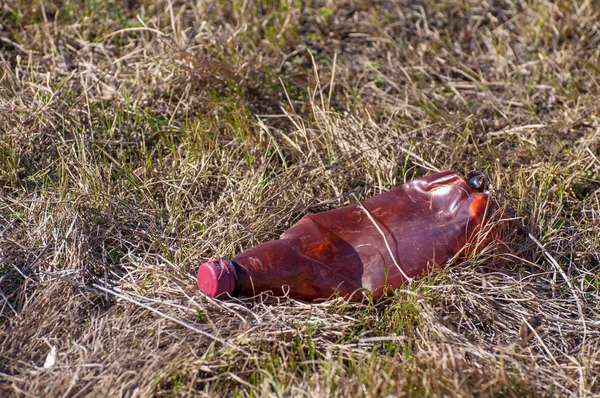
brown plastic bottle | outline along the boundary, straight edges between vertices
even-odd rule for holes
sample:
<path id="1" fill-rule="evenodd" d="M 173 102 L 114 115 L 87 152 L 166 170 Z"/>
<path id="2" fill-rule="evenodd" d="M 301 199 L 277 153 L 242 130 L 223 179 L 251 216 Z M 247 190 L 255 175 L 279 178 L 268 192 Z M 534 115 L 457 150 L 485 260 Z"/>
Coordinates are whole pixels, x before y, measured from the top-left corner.
<path id="1" fill-rule="evenodd" d="M 210 297 L 241 296 L 253 296 L 264 291 L 308 301 L 330 298 L 339 295 L 356 301 L 364 298 L 364 290 L 370 291 L 376 298 L 403 285 L 413 278 L 428 273 L 432 268 L 442 266 L 460 251 L 482 223 L 488 202 L 488 178 L 483 174 L 473 170 L 466 178 L 449 171 L 444 171 L 411 181 L 367 200 L 341 208 L 316 214 L 307 215 L 289 229 L 277 240 L 264 243 L 243 252 L 231 260 L 224 258 L 201 264 L 198 273 L 198 288 Z"/>

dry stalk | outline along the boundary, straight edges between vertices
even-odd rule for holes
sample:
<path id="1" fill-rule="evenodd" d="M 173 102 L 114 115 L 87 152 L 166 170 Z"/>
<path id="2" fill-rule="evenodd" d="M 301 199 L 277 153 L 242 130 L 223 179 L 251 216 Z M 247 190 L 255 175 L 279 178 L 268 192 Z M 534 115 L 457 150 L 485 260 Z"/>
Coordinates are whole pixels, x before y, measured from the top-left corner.
<path id="1" fill-rule="evenodd" d="M 122 299 L 152 312 L 163 318 L 171 321 L 208 338 L 236 351 L 238 351 L 248 356 L 252 355 L 245 350 L 231 343 L 193 326 L 183 321 L 162 312 L 149 305 L 122 294 L 118 293 L 112 290 L 95 283 L 91 285 L 97 289 L 110 294 L 115 297 Z"/>
<path id="2" fill-rule="evenodd" d="M 352 195 L 355 200 L 357 205 L 367 216 L 373 225 L 377 230 L 381 236 L 384 242 L 389 255 L 398 270 L 408 283 L 409 285 L 412 283 L 413 279 L 406 274 L 399 264 L 396 257 L 393 252 L 383 231 L 374 218 L 370 213 L 362 204 L 355 195 Z"/>

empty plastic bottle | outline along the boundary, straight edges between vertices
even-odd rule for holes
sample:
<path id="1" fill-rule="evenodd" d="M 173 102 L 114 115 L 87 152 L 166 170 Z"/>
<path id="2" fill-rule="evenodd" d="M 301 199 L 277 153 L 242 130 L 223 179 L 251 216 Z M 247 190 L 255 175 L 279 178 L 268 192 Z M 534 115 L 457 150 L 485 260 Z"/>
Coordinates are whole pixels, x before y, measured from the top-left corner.
<path id="1" fill-rule="evenodd" d="M 411 181 L 370 199 L 341 208 L 316 214 L 308 214 L 281 235 L 280 239 L 264 243 L 249 249 L 231 259 L 224 258 L 201 264 L 198 273 L 198 288 L 210 297 L 252 296 L 265 291 L 309 301 L 332 298 L 337 295 L 356 300 L 362 300 L 366 290 L 379 297 L 444 264 L 462 250 L 475 231 L 481 226 L 487 206 L 489 181 L 482 172 L 471 171 L 466 178 L 449 171 L 444 171 Z"/>

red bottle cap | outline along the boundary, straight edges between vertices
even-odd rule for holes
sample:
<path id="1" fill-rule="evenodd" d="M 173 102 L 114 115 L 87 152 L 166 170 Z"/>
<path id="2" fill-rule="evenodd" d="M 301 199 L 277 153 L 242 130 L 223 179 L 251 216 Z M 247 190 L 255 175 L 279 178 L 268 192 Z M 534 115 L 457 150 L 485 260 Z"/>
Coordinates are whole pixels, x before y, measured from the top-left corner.
<path id="1" fill-rule="evenodd" d="M 227 259 L 222 259 L 218 260 L 212 260 L 201 265 L 198 271 L 197 278 L 199 290 L 208 296 L 214 298 L 226 294 L 233 295 L 235 288 L 235 273 L 232 262 Z"/>

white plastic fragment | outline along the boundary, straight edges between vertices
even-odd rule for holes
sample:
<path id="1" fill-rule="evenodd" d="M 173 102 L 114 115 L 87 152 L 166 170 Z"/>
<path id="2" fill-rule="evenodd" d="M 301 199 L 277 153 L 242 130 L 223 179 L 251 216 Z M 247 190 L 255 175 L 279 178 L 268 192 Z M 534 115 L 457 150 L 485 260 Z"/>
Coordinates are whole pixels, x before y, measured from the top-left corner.
<path id="1" fill-rule="evenodd" d="M 44 369 L 48 369 L 56 364 L 56 347 L 51 345 L 51 349 L 46 358 L 45 362 L 43 366 Z"/>

